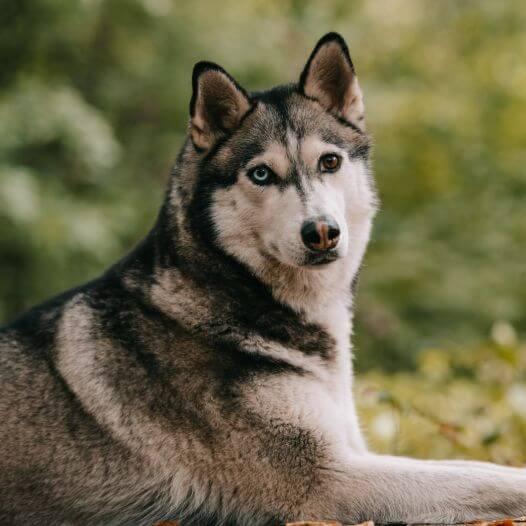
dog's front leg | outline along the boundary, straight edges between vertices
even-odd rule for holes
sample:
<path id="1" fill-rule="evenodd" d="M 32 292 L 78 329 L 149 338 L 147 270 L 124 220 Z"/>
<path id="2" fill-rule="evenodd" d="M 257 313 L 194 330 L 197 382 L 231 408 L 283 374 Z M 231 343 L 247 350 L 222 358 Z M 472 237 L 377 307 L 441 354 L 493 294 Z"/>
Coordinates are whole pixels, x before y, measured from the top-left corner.
<path id="1" fill-rule="evenodd" d="M 440 460 L 438 461 L 428 461 L 435 465 L 444 466 L 454 466 L 469 470 L 473 469 L 478 470 L 488 471 L 505 475 L 519 475 L 526 476 L 526 467 L 513 467 L 496 464 L 488 462 L 465 460 Z"/>
<path id="2" fill-rule="evenodd" d="M 368 455 L 374 456 L 378 456 L 384 459 L 389 458 L 398 461 L 402 460 L 409 463 L 420 464 L 424 461 L 427 465 L 431 465 L 441 467 L 450 466 L 462 468 L 466 470 L 476 470 L 489 471 L 495 473 L 499 473 L 502 475 L 517 475 L 526 476 L 526 467 L 516 467 L 506 466 L 484 461 L 464 460 L 419 460 L 407 457 L 400 457 L 381 455 L 371 452 L 367 452 Z"/>
<path id="3" fill-rule="evenodd" d="M 327 467 L 324 471 L 329 494 L 321 497 L 324 501 L 318 501 L 308 515 L 314 517 L 320 511 L 327 516 L 350 522 L 370 519 L 379 522 L 434 523 L 452 523 L 476 519 L 494 519 L 509 516 L 521 516 L 526 514 L 526 475 L 512 470 L 510 474 L 484 469 L 468 470 L 465 466 L 451 465 L 386 456 L 372 455 L 356 455 L 346 459 L 344 465 Z"/>

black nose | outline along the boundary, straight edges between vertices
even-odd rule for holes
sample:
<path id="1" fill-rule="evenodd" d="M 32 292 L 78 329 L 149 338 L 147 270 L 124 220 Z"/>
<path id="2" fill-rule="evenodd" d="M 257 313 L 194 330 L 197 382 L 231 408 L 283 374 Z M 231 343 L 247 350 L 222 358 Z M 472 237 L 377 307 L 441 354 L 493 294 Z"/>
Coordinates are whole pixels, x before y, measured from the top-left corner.
<path id="1" fill-rule="evenodd" d="M 316 251 L 327 251 L 336 247 L 338 243 L 340 235 L 340 230 L 338 225 L 332 217 L 328 216 L 321 216 L 304 221 L 301 228 L 301 234 L 304 244 L 310 249 Z"/>

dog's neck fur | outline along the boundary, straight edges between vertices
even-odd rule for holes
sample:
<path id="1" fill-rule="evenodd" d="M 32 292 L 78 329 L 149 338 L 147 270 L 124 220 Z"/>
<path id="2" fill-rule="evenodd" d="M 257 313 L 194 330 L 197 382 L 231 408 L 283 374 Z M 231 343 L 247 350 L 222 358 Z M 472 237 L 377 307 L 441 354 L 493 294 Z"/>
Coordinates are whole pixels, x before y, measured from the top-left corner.
<path id="1" fill-rule="evenodd" d="M 287 266 L 273 260 L 269 260 L 266 265 L 261 267 L 258 277 L 269 286 L 274 297 L 279 301 L 287 305 L 297 312 L 304 314 L 309 320 L 315 322 L 319 320 L 323 313 L 335 307 L 350 309 L 352 302 L 351 284 L 353 276 L 350 271 L 348 259 L 347 257 L 333 263 L 327 267 L 318 269 L 307 269 Z"/>

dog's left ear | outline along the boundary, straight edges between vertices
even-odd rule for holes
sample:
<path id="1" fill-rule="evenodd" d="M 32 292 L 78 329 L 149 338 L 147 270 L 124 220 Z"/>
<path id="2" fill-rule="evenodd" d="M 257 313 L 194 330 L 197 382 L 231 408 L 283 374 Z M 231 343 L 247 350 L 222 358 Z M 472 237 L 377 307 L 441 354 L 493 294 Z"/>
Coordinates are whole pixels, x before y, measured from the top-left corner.
<path id="1" fill-rule="evenodd" d="M 360 89 L 355 71 L 347 46 L 343 38 L 338 33 L 328 33 L 318 42 L 309 59 L 301 75 L 299 85 L 300 90 L 304 95 L 314 98 L 328 111 L 348 121 L 363 131 L 365 127 L 364 116 L 364 106 L 362 93 Z"/>
<path id="2" fill-rule="evenodd" d="M 203 150 L 209 150 L 221 136 L 232 131 L 240 124 L 241 120 L 251 107 L 248 95 L 227 72 L 218 65 L 208 62 L 200 62 L 195 65 L 192 78 L 193 92 L 190 104 L 190 135 L 193 142 L 196 147 Z"/>

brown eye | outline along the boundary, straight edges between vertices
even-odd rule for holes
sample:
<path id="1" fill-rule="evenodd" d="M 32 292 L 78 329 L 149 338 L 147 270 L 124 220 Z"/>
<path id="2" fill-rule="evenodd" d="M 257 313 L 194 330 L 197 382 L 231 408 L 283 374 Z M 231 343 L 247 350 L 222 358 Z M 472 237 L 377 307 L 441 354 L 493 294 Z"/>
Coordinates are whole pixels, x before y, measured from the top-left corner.
<path id="1" fill-rule="evenodd" d="M 322 156 L 319 161 L 319 167 L 320 171 L 328 173 L 332 173 L 336 171 L 340 168 L 341 162 L 341 158 L 338 154 L 330 153 Z"/>

